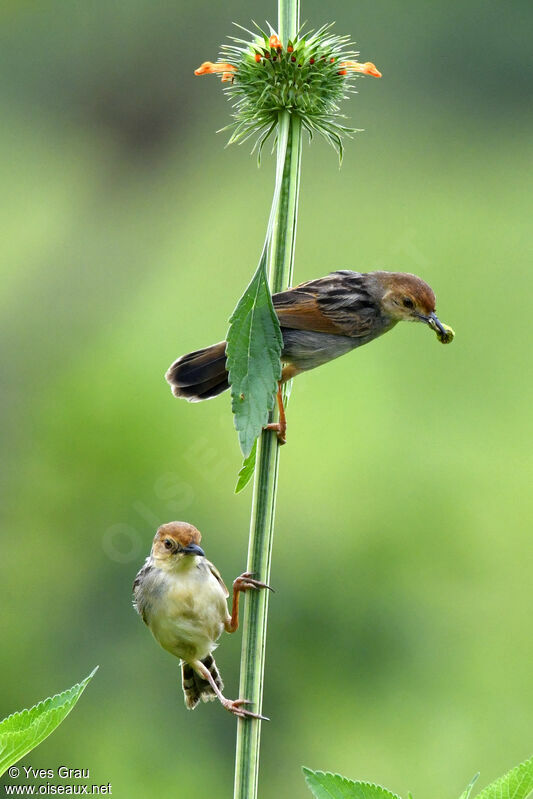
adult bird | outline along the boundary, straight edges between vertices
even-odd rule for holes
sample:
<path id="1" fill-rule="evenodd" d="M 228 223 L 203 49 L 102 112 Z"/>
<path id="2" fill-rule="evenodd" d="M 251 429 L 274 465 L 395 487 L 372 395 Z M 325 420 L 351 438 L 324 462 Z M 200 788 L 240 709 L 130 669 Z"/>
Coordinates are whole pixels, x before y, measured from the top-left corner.
<path id="1" fill-rule="evenodd" d="M 435 331 L 440 341 L 446 344 L 453 339 L 453 331 L 441 323 L 435 312 L 435 294 L 428 284 L 414 274 L 380 271 L 361 273 L 349 270 L 339 270 L 319 279 L 309 281 L 273 295 L 273 302 L 279 321 L 283 338 L 282 361 L 282 383 L 300 374 L 323 364 L 371 341 L 390 330 L 400 321 L 423 322 Z M 226 342 L 222 341 L 209 347 L 183 355 L 172 364 L 165 375 L 175 396 L 194 402 L 213 398 L 230 387 L 226 367 Z M 286 425 L 280 393 L 278 389 L 278 401 L 280 409 L 280 422 L 269 427 L 276 430 L 283 441 Z"/>

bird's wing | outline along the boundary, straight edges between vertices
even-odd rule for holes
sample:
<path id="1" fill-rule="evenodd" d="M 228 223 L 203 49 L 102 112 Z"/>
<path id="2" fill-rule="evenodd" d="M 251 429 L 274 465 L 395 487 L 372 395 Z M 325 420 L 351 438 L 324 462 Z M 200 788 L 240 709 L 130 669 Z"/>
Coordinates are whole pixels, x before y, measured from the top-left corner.
<path id="1" fill-rule="evenodd" d="M 227 597 L 229 596 L 229 592 L 219 572 L 215 566 L 211 562 L 207 561 L 207 564 L 210 571 L 219 583 L 224 592 L 225 596 Z"/>
<path id="2" fill-rule="evenodd" d="M 133 583 L 133 606 L 142 618 L 146 625 L 148 624 L 147 609 L 142 587 L 145 581 L 152 569 L 150 558 L 147 558 L 144 565 L 137 574 Z"/>
<path id="3" fill-rule="evenodd" d="M 342 269 L 323 278 L 304 283 L 273 296 L 273 302 L 281 327 L 355 337 L 367 335 L 370 331 L 375 317 L 376 305 L 368 290 L 364 274 Z"/>

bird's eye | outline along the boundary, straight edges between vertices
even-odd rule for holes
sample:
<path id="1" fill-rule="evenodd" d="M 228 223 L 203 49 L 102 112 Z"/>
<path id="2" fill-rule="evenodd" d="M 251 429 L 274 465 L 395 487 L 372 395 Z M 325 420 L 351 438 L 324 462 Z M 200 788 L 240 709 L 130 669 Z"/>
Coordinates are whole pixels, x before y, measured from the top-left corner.
<path id="1" fill-rule="evenodd" d="M 404 297 L 403 299 L 403 303 L 404 307 L 411 309 L 415 307 L 412 299 L 408 297 Z"/>
<path id="2" fill-rule="evenodd" d="M 167 550 L 169 550 L 173 548 L 173 544 L 171 540 L 171 539 L 166 538 L 164 542 L 164 545 Z"/>

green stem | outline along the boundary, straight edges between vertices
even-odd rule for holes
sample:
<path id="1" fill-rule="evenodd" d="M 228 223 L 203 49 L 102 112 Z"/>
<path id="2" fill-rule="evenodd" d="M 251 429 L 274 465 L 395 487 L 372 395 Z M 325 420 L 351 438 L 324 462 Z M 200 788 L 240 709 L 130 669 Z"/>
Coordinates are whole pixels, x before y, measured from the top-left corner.
<path id="1" fill-rule="evenodd" d="M 300 16 L 300 0 L 278 0 L 278 34 L 283 46 L 286 47 L 289 39 L 294 40 L 299 28 L 300 24 L 299 20 Z"/>
<path id="2" fill-rule="evenodd" d="M 292 281 L 300 175 L 302 136 L 300 119 L 283 110 L 279 115 L 277 155 L 276 186 L 271 214 L 271 233 L 269 251 L 269 283 L 272 293 L 285 289 Z M 270 575 L 279 461 L 279 443 L 273 431 L 264 431 L 259 438 L 253 494 L 247 570 L 254 573 L 259 580 L 269 583 Z M 269 591 L 248 593 L 245 603 L 242 628 L 241 672 L 239 696 L 250 700 L 255 711 L 262 713 L 263 686 Z M 261 721 L 253 719 L 238 719 L 234 799 L 256 799 L 257 793 L 260 746 Z M 299 27 L 299 0 L 279 0 L 279 36 L 285 47 L 289 38 L 294 38 Z"/>

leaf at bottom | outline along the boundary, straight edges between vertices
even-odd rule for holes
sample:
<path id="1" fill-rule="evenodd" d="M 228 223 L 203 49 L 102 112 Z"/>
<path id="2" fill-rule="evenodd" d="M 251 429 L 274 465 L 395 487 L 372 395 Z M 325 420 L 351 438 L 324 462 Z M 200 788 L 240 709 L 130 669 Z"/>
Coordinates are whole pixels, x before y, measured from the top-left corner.
<path id="1" fill-rule="evenodd" d="M 73 708 L 98 667 L 97 667 L 84 680 L 65 691 L 44 700 L 32 707 L 12 714 L 0 722 L 0 776 L 12 765 L 43 741 L 64 719 Z"/>
<path id="2" fill-rule="evenodd" d="M 318 799 L 399 799 L 399 797 L 381 786 L 364 782 L 356 782 L 336 774 L 314 771 L 304 767 L 303 769 L 307 784 L 314 795 Z"/>

